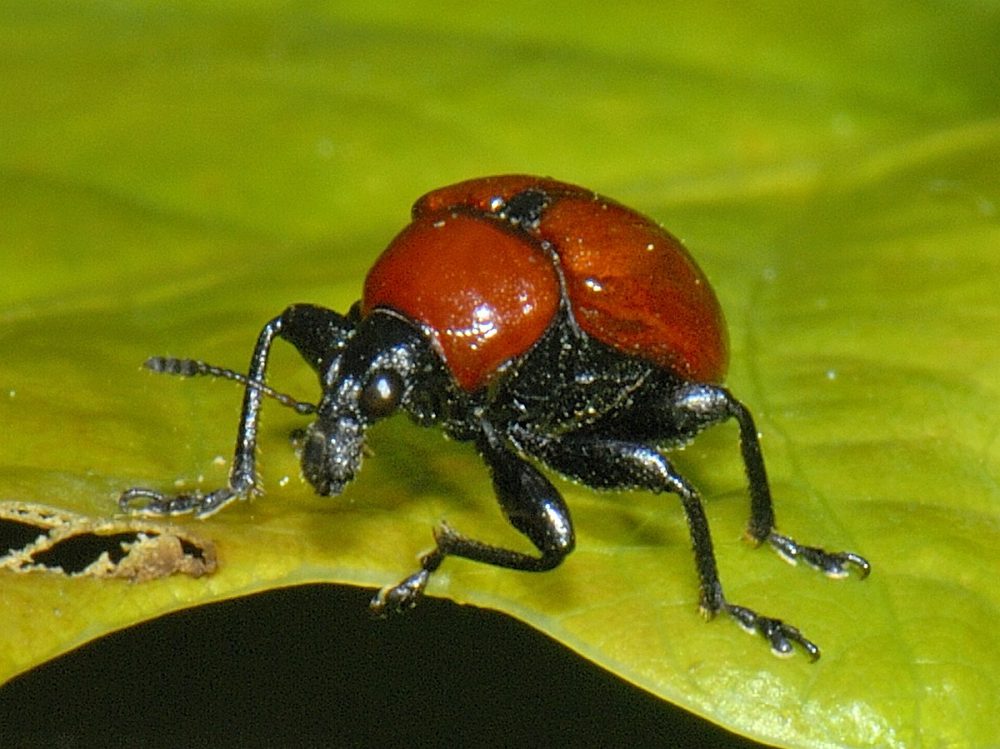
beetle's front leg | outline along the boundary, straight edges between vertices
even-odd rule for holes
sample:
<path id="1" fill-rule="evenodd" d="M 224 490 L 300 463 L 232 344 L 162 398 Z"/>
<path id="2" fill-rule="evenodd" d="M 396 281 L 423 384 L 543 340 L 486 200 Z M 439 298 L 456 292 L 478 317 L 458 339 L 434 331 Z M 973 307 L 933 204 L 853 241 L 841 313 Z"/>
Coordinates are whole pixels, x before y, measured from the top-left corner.
<path id="1" fill-rule="evenodd" d="M 247 498 L 259 490 L 256 474 L 256 447 L 261 404 L 266 394 L 277 397 L 286 405 L 295 405 L 297 401 L 265 389 L 264 383 L 271 346 L 276 337 L 281 337 L 293 344 L 318 373 L 340 353 L 354 326 L 352 320 L 330 310 L 312 305 L 300 304 L 290 306 L 279 316 L 268 322 L 259 334 L 246 377 L 239 376 L 245 384 L 244 395 L 233 460 L 227 486 L 208 493 L 196 491 L 171 495 L 152 489 L 138 487 L 127 490 L 120 496 L 119 505 L 124 510 L 138 508 L 145 513 L 163 515 L 193 513 L 201 518 L 211 515 L 234 500 Z M 173 365 L 184 363 L 174 360 L 157 360 L 160 364 L 158 371 L 187 375 L 188 368 Z M 211 375 L 216 368 L 207 367 L 205 371 Z M 236 378 L 236 373 L 230 373 L 231 378 Z"/>
<path id="2" fill-rule="evenodd" d="M 261 329 L 250 363 L 244 394 L 234 456 L 227 486 L 209 493 L 194 492 L 171 495 L 150 489 L 138 487 L 124 491 L 119 500 L 119 506 L 124 510 L 133 509 L 141 503 L 140 509 L 146 513 L 171 515 L 191 512 L 200 517 L 211 515 L 235 499 L 244 499 L 257 490 L 256 475 L 256 448 L 260 409 L 264 395 L 257 383 L 263 383 L 271 346 L 276 336 L 281 333 L 284 319 L 284 314 L 271 320 Z"/>

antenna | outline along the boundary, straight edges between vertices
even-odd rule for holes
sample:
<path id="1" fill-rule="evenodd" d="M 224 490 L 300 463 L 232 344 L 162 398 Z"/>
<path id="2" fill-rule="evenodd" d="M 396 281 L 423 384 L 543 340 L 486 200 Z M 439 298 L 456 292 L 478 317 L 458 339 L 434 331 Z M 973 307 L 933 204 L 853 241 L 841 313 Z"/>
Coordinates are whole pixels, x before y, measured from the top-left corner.
<path id="1" fill-rule="evenodd" d="M 251 380 L 245 375 L 233 370 L 212 365 L 200 360 L 165 357 L 151 357 L 144 362 L 144 367 L 154 372 L 188 377 L 193 376 L 208 376 L 235 381 L 258 390 L 267 396 L 303 415 L 314 414 L 318 408 L 315 404 L 297 400 L 291 396 L 280 392 L 259 381 Z"/>

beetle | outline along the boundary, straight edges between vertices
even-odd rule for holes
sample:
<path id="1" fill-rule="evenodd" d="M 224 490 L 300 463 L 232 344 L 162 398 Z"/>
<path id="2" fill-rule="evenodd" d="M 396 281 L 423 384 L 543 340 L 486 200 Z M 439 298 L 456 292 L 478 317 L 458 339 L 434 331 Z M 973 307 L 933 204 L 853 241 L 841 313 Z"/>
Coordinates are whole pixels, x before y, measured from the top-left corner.
<path id="1" fill-rule="evenodd" d="M 562 496 L 540 466 L 596 490 L 639 490 L 678 495 L 689 526 L 700 590 L 700 609 L 707 618 L 726 613 L 748 630 L 763 635 L 777 655 L 791 654 L 797 644 L 814 661 L 821 651 L 794 626 L 727 601 L 720 582 L 707 519 L 699 492 L 664 455 L 710 426 L 734 418 L 750 494 L 749 541 L 768 544 L 790 562 L 803 561 L 832 577 L 867 576 L 871 566 L 862 556 L 801 544 L 777 531 L 769 486 L 756 426 L 749 410 L 722 385 L 729 358 L 724 314 L 707 279 L 680 241 L 645 216 L 582 187 L 527 175 L 503 175 L 470 180 L 432 191 L 415 202 L 411 223 L 396 236 L 368 272 L 361 298 L 346 315 L 312 304 L 291 305 L 261 329 L 246 375 L 197 360 L 153 358 L 145 366 L 160 372 L 221 377 L 241 381 L 245 389 L 229 485 L 215 491 L 168 494 L 142 487 L 123 492 L 119 506 L 155 514 L 193 513 L 203 517 L 260 491 L 255 471 L 258 424 L 263 398 L 271 397 L 313 419 L 299 443 L 302 473 L 319 495 L 339 495 L 360 470 L 367 431 L 374 423 L 401 411 L 423 426 L 439 426 L 449 438 L 472 443 L 488 468 L 499 504 L 508 521 L 538 550 L 531 554 L 470 538 L 443 522 L 434 529 L 435 548 L 421 556 L 417 572 L 379 591 L 370 604 L 374 614 L 389 615 L 414 607 L 445 557 L 454 556 L 515 570 L 539 572 L 555 568 L 575 547 L 574 527 Z M 292 344 L 318 375 L 322 395 L 317 404 L 299 401 L 264 384 L 269 352 L 278 337 Z"/>

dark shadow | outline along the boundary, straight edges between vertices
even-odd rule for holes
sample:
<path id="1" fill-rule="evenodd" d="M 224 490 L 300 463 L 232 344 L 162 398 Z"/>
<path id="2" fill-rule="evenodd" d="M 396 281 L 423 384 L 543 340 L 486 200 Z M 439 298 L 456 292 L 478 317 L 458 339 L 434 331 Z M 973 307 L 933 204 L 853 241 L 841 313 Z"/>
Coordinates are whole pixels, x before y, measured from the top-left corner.
<path id="1" fill-rule="evenodd" d="M 367 616 L 368 590 L 330 586 L 305 586 L 193 609 L 114 634 L 45 665 L 0 688 L 0 746 L 101 747 L 105 746 L 322 747 L 355 746 L 616 746 L 713 747 L 747 749 L 758 746 L 658 700 L 604 672 L 539 633 L 501 615 L 430 598 L 408 616 L 380 623 Z"/>

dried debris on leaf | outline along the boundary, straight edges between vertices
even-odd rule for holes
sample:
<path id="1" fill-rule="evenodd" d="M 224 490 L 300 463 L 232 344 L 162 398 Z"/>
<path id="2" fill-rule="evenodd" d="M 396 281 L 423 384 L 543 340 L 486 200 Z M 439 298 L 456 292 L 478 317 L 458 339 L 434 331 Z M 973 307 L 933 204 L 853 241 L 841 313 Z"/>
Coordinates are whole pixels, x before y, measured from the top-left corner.
<path id="1" fill-rule="evenodd" d="M 0 568 L 22 573 L 37 572 L 104 578 L 124 578 L 136 583 L 178 574 L 198 577 L 214 572 L 217 565 L 214 543 L 173 525 L 162 525 L 143 519 L 90 518 L 36 504 L 6 501 L 0 503 Z"/>

